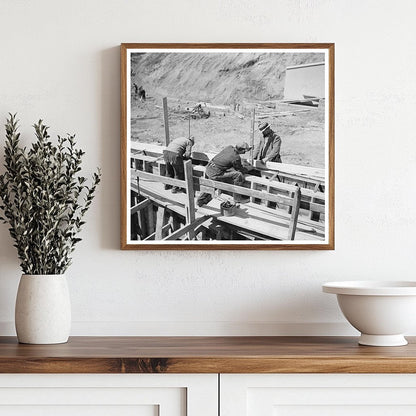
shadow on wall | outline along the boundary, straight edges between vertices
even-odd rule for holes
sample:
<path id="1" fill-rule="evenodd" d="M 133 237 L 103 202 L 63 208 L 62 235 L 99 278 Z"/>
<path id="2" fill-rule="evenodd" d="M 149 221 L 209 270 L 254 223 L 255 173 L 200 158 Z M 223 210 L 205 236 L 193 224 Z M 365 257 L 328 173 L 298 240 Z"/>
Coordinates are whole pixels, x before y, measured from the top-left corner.
<path id="1" fill-rule="evenodd" d="M 103 174 L 101 186 L 102 202 L 100 209 L 100 219 L 101 247 L 104 249 L 120 249 L 120 192 L 120 47 L 118 46 L 101 51 L 101 66 L 99 74 L 101 78 L 99 96 L 101 118 L 100 122 L 101 148 L 101 165 Z"/>
<path id="2" fill-rule="evenodd" d="M 19 262 L 16 249 L 13 245 L 13 241 L 9 235 L 8 226 L 0 223 L 0 334 L 11 333 L 14 331 L 13 326 L 10 327 L 10 322 L 14 321 L 14 302 L 16 295 L 20 277 L 22 273 L 19 266 Z"/>
<path id="3" fill-rule="evenodd" d="M 326 301 L 325 296 L 319 284 L 312 293 L 300 292 L 294 296 L 281 296 L 277 291 L 271 291 L 263 297 L 261 303 L 255 306 L 251 303 L 240 308 L 236 308 L 231 316 L 225 321 L 238 322 L 239 334 L 250 335 L 298 336 L 317 335 L 331 335 L 333 331 L 337 331 L 341 328 L 344 329 L 347 325 L 342 319 L 342 317 L 336 309 L 332 320 L 326 317 L 321 321 L 308 321 L 308 316 L 317 316 L 322 308 L 322 303 Z M 337 317 L 342 322 L 329 322 L 336 320 Z M 329 299 L 327 299 L 328 303 L 334 303 Z"/>

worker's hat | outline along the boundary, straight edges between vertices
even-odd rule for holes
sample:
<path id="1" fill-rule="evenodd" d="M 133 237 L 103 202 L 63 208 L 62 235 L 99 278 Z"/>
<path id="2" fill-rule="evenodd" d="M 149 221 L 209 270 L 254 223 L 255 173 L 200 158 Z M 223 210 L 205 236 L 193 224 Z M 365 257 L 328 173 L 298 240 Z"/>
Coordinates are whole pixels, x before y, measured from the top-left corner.
<path id="1" fill-rule="evenodd" d="M 237 150 L 246 152 L 252 149 L 252 147 L 247 144 L 249 143 L 245 142 L 241 142 L 241 143 L 236 144 L 236 146 L 235 146 Z"/>
<path id="2" fill-rule="evenodd" d="M 266 122 L 259 122 L 258 127 L 261 132 L 262 132 L 271 126 L 270 125 L 270 124 Z"/>

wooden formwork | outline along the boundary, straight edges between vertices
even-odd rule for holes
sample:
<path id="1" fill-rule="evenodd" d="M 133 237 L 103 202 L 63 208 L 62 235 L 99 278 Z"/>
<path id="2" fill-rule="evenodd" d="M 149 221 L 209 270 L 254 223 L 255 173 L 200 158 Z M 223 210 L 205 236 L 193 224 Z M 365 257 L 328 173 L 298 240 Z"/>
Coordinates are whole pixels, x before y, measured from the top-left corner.
<path id="1" fill-rule="evenodd" d="M 132 156 L 132 203 L 131 212 L 133 229 L 138 230 L 132 234 L 132 240 L 213 239 L 221 239 L 225 233 L 227 239 L 270 239 L 291 240 L 296 239 L 323 240 L 325 230 L 325 196 L 322 192 L 279 181 L 274 178 L 246 176 L 248 187 L 239 187 L 221 182 L 216 182 L 203 178 L 205 167 L 201 165 L 193 165 L 191 160 L 185 163 L 185 181 L 164 177 L 165 165 L 162 156 L 156 153 L 152 155 L 140 153 Z M 198 209 L 195 206 L 195 195 L 197 191 L 206 191 L 217 197 L 218 191 L 249 196 L 253 202 L 241 208 L 241 215 L 233 218 L 221 218 L 217 199 L 208 205 Z M 186 190 L 185 194 L 173 195 L 163 189 L 164 185 L 176 186 Z M 249 220 L 243 216 L 247 213 L 253 213 L 253 219 Z M 309 183 L 316 185 L 316 180 Z"/>

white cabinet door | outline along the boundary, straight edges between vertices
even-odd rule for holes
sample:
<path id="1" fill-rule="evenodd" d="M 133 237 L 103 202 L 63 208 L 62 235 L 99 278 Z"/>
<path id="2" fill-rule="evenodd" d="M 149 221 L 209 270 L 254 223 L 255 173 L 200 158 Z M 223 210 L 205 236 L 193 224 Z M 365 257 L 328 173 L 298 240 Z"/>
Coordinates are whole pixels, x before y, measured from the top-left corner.
<path id="1" fill-rule="evenodd" d="M 221 416 L 349 416 L 353 415 L 362 416 L 416 416 L 416 375 L 393 375 L 325 374 L 247 375 L 241 374 L 229 375 L 225 374 L 220 376 L 220 402 Z"/>
<path id="2" fill-rule="evenodd" d="M 201 375 L 145 374 L 106 374 L 102 375 L 90 374 L 62 374 L 58 375 L 34 374 L 0 374 L 0 416 L 138 416 L 218 416 L 218 375 L 214 374 Z"/>

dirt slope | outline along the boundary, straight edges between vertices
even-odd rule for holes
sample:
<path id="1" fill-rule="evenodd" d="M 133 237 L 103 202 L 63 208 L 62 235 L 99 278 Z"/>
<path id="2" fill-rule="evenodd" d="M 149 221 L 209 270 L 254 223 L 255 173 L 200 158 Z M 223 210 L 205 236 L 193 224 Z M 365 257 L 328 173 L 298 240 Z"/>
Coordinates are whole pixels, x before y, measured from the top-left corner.
<path id="1" fill-rule="evenodd" d="M 294 54 L 282 53 L 217 53 L 157 53 L 133 54 L 131 62 L 132 74 L 132 81 L 144 87 L 151 95 L 174 97 L 180 99 L 211 102 L 221 104 L 229 104 L 243 100 L 260 100 L 279 99 L 283 97 L 285 70 L 287 66 L 324 61 L 324 55 L 315 53 L 298 53 Z"/>

